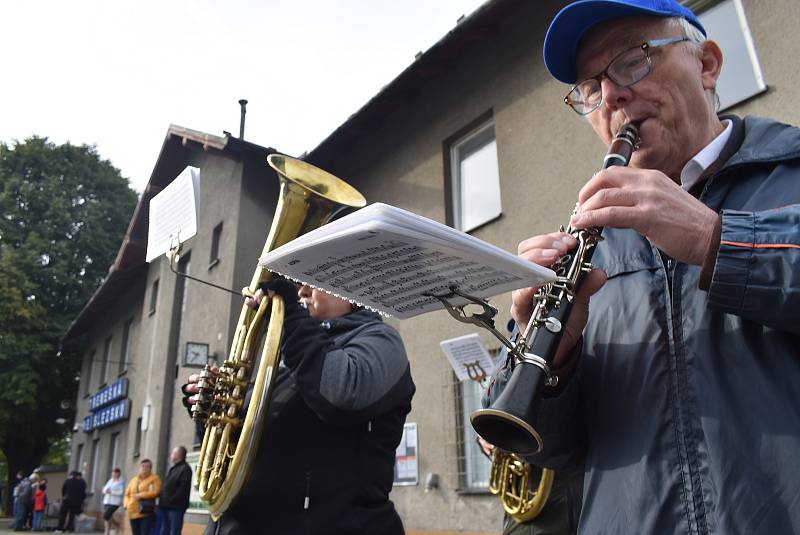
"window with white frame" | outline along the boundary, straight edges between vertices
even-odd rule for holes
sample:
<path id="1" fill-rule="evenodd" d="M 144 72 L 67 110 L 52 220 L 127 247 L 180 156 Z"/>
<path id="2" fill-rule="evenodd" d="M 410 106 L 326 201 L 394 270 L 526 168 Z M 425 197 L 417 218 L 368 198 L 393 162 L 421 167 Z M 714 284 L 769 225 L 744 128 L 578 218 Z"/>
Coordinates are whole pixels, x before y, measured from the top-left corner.
<path id="1" fill-rule="evenodd" d="M 108 365 L 111 359 L 111 349 L 112 337 L 108 337 L 105 342 L 104 349 L 104 353 L 102 358 L 100 376 L 100 386 L 106 384 L 107 380 L 107 371 Z"/>
<path id="2" fill-rule="evenodd" d="M 118 451 L 119 437 L 120 433 L 118 431 L 117 433 L 113 433 L 111 437 L 109 457 L 110 463 L 110 469 L 108 470 L 109 474 L 114 468 L 118 467 Z"/>
<path id="3" fill-rule="evenodd" d="M 483 388 L 480 383 L 473 381 L 462 381 L 458 388 L 461 410 L 459 426 L 460 426 L 461 458 L 462 465 L 460 470 L 461 476 L 460 487 L 465 490 L 487 489 L 491 462 L 483 452 L 477 441 L 477 435 L 470 422 L 470 415 L 481 407 L 481 398 L 483 394 Z"/>
<path id="4" fill-rule="evenodd" d="M 123 332 L 120 356 L 120 360 L 118 364 L 118 373 L 121 374 L 127 367 L 130 357 L 130 350 L 132 342 L 132 334 L 133 318 L 129 318 L 124 325 Z"/>
<path id="5" fill-rule="evenodd" d="M 448 370 L 447 374 L 451 389 L 455 396 L 455 414 L 451 413 L 449 417 L 455 417 L 455 442 L 457 473 L 456 483 L 460 492 L 486 492 L 488 488 L 488 483 L 491 464 L 490 460 L 484 453 L 477 441 L 478 437 L 471 424 L 470 419 L 473 412 L 481 407 L 481 400 L 484 394 L 485 383 L 480 383 L 473 381 L 465 381 L 459 382 L 452 371 Z M 493 360 L 497 359 L 500 353 L 500 349 L 491 349 L 490 354 Z"/>
<path id="6" fill-rule="evenodd" d="M 77 447 L 75 461 L 74 470 L 82 472 L 83 468 L 84 445 L 80 443 Z"/>
<path id="7" fill-rule="evenodd" d="M 767 87 L 758 59 L 756 50 L 745 14 L 742 0 L 725 0 L 721 1 L 707 1 L 700 3 L 697 10 L 706 9 L 697 15 L 707 32 L 707 37 L 718 42 L 723 52 L 723 67 L 717 85 L 717 93 L 721 110 L 731 107 L 753 96 L 765 91 Z"/>
<path id="8" fill-rule="evenodd" d="M 96 349 L 92 349 L 88 359 L 88 363 L 86 368 L 85 379 L 83 382 L 84 392 L 84 396 L 88 396 L 90 394 L 92 385 L 92 379 L 95 362 L 96 353 Z"/>
<path id="9" fill-rule="evenodd" d="M 489 120 L 455 141 L 450 146 L 450 174 L 453 226 L 458 229 L 467 232 L 495 219 L 501 215 L 501 198 L 496 141 L 493 121 Z"/>
<path id="10" fill-rule="evenodd" d="M 93 440 L 92 458 L 91 477 L 89 486 L 90 492 L 96 492 L 96 487 L 98 474 L 99 446 L 100 438 Z"/>

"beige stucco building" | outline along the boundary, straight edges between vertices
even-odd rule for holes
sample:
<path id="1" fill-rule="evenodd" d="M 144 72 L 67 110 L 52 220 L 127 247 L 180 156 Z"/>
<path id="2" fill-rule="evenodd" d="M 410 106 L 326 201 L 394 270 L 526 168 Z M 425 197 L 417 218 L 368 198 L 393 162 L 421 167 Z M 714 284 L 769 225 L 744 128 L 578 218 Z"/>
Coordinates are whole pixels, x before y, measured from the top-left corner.
<path id="1" fill-rule="evenodd" d="M 567 88 L 549 78 L 540 55 L 546 24 L 565 1 L 492 0 L 464 19 L 305 158 L 348 181 L 372 201 L 383 201 L 463 229 L 480 238 L 513 252 L 523 238 L 554 230 L 568 219 L 581 184 L 598 168 L 605 149 L 585 122 L 561 103 Z M 140 458 L 152 457 L 157 473 L 165 474 L 170 445 L 196 445 L 195 429 L 180 405 L 179 386 L 194 368 L 185 365 L 186 342 L 208 344 L 210 354 L 220 358 L 228 350 L 241 299 L 190 281 L 176 278 L 163 258 L 145 264 L 148 201 L 188 164 L 202 168 L 198 234 L 186 242 L 180 266 L 192 275 L 235 289 L 249 282 L 271 220 L 278 182 L 263 160 L 271 150 L 231 137 L 216 137 L 172 126 L 109 276 L 71 328 L 68 335 L 88 334 L 80 391 L 78 422 L 89 414 L 89 397 L 120 378 L 127 379 L 127 393 L 107 403 L 129 400 L 118 421 L 102 428 L 74 433 L 71 467 L 83 470 L 91 488 L 101 487 L 112 465 L 119 465 L 130 478 Z M 407 346 L 417 390 L 408 421 L 417 424 L 417 484 L 396 487 L 391 495 L 410 533 L 499 533 L 501 507 L 485 490 L 487 463 L 476 450 L 466 417 L 480 393 L 474 384 L 458 385 L 438 346 L 442 340 L 473 332 L 441 311 L 405 321 L 388 320 L 399 329 Z M 716 29 L 713 38 L 727 37 L 746 46 L 727 55 L 724 70 L 738 62 L 751 77 L 728 79 L 720 88 L 720 99 L 743 98 L 730 112 L 772 116 L 789 123 L 800 124 L 800 77 L 796 64 L 800 46 L 791 36 L 800 21 L 796 0 L 729 0 L 684 2 L 703 9 Z M 501 311 L 500 326 L 508 319 L 509 295 L 492 299 Z M 481 333 L 487 348 L 498 349 L 500 343 Z M 87 509 L 99 512 L 99 497 L 94 496 Z M 204 523 L 203 515 L 188 515 L 187 522 Z M 752 85 L 744 98 L 737 93 Z"/>

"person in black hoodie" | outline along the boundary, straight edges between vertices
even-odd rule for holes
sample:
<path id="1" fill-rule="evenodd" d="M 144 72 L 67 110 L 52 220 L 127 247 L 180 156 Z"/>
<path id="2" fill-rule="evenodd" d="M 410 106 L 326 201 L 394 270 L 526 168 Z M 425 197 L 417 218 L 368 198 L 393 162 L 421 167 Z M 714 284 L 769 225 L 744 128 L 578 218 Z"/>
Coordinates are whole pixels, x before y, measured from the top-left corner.
<path id="1" fill-rule="evenodd" d="M 74 531 L 75 519 L 81 512 L 83 504 L 86 497 L 86 483 L 80 471 L 72 471 L 69 477 L 62 486 L 62 501 L 59 513 L 59 519 L 57 531 L 65 530 L 70 531 Z"/>
<path id="2" fill-rule="evenodd" d="M 189 500 L 192 481 L 192 469 L 185 461 L 187 449 L 182 446 L 176 446 L 171 453 L 171 460 L 173 464 L 170 468 L 163 483 L 159 500 L 159 507 L 162 513 L 161 535 L 180 535 L 182 529 L 184 515 L 189 506 Z"/>
<path id="3" fill-rule="evenodd" d="M 354 307 L 350 303 L 315 289 L 279 280 L 267 283 L 268 292 L 280 294 L 286 304 L 282 345 L 282 363 L 277 376 L 261 443 L 249 478 L 237 500 L 218 522 L 209 522 L 205 535 L 235 535 L 266 532 L 271 534 L 384 535 L 403 535 L 403 525 L 389 497 L 392 486 L 395 456 L 415 389 L 403 343 L 397 331 L 383 322 L 378 314 Z M 184 390 L 192 403 L 197 379 L 194 375 Z"/>

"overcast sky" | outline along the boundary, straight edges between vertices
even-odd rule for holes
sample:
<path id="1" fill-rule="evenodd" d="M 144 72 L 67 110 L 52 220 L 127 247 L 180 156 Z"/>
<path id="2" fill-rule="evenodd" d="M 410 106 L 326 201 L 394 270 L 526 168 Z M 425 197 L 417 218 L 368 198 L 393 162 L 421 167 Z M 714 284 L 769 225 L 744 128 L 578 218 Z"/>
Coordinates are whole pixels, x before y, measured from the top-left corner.
<path id="1" fill-rule="evenodd" d="M 0 19 L 0 46 L 4 52 L 0 90 L 0 141 L 7 143 L 34 135 L 46 136 L 56 143 L 96 144 L 101 156 L 110 160 L 140 193 L 147 181 L 170 123 L 218 135 L 224 130 L 239 135 L 239 98 L 248 99 L 245 139 L 295 155 L 313 148 L 412 62 L 417 52 L 427 50 L 455 26 L 458 17 L 472 13 L 484 0 L 139 0 L 122 2 L 117 0 L 28 0 L 4 2 Z"/>

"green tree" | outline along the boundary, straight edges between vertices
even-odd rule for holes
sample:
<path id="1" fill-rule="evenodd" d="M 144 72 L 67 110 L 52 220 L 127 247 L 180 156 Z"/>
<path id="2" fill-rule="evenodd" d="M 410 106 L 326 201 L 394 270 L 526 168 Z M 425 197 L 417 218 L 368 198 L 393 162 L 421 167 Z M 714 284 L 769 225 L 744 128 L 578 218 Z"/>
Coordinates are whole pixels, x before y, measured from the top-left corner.
<path id="1" fill-rule="evenodd" d="M 109 161 L 101 159 L 94 146 L 56 145 L 41 137 L 32 137 L 22 142 L 0 145 L 0 449 L 6 456 L 8 481 L 20 470 L 27 474 L 43 460 L 52 444 L 62 443 L 73 426 L 80 362 L 81 339 L 59 349 L 59 340 L 106 275 L 121 242 L 137 198 L 129 183 Z"/>

